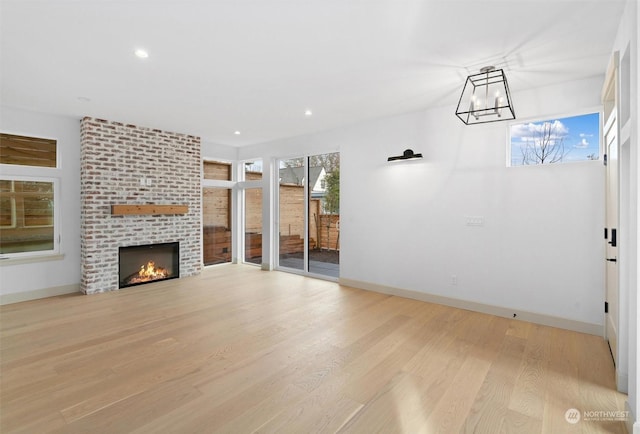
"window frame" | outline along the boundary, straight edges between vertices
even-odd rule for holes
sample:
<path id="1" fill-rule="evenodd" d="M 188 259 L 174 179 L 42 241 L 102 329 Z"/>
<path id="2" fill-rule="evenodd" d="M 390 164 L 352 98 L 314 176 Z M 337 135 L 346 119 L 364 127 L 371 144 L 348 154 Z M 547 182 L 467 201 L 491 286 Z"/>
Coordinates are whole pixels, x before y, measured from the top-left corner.
<path id="1" fill-rule="evenodd" d="M 237 199 L 236 195 L 237 175 L 237 162 L 229 159 L 204 156 L 201 159 L 201 171 L 200 178 L 201 182 L 200 193 L 202 199 L 201 208 L 201 260 L 203 267 L 214 267 L 236 262 L 237 253 L 237 210 Z M 204 191 L 206 188 L 227 189 L 230 193 L 229 211 L 231 238 L 231 261 L 207 265 L 204 264 L 204 243 L 205 239 L 203 230 L 204 226 Z M 216 163 L 229 165 L 230 169 L 230 180 L 224 180 L 205 178 L 204 168 L 206 163 Z"/>
<path id="2" fill-rule="evenodd" d="M 311 158 L 335 153 L 342 155 L 341 150 L 337 150 L 317 151 L 278 157 L 274 157 L 271 162 L 272 171 L 273 193 L 273 200 L 271 204 L 274 216 L 271 226 L 274 240 L 274 244 L 272 260 L 275 265 L 275 270 L 285 271 L 290 273 L 303 275 L 325 280 L 337 282 L 340 278 L 339 267 L 337 277 L 319 272 L 311 269 L 309 262 L 309 254 L 310 236 L 309 231 L 311 190 L 313 186 L 309 185 L 308 181 Z M 296 167 L 303 167 L 303 176 L 300 180 L 300 184 L 304 190 L 304 210 L 303 215 L 304 241 L 303 264 L 302 269 L 281 265 L 281 252 L 280 225 L 282 217 L 281 202 L 281 186 L 291 184 L 282 184 L 280 176 L 280 163 L 289 160 L 295 160 L 302 159 L 302 165 Z"/>
<path id="3" fill-rule="evenodd" d="M 19 259 L 46 256 L 59 255 L 61 242 L 60 231 L 61 220 L 60 191 L 60 179 L 57 177 L 52 177 L 9 174 L 5 172 L 5 167 L 10 165 L 0 165 L 2 172 L 0 176 L 0 180 L 7 181 L 48 182 L 52 184 L 53 192 L 53 248 L 49 250 L 39 250 L 22 252 L 6 253 L 0 253 L 0 259 Z M 33 169 L 36 166 L 16 166 L 20 167 Z M 33 228 L 42 227 L 50 227 L 48 226 L 32 226 Z"/>
<path id="4" fill-rule="evenodd" d="M 0 163 L 0 179 L 7 180 L 44 182 L 52 182 L 54 203 L 53 216 L 54 222 L 53 249 L 24 252 L 8 253 L 0 253 L 1 265 L 7 265 L 21 263 L 36 262 L 61 259 L 63 255 L 62 236 L 62 223 L 63 219 L 61 185 L 62 154 L 59 137 L 39 135 L 22 131 L 1 130 L 2 134 L 55 141 L 56 145 L 56 154 L 55 167 L 36 166 Z"/>
<path id="5" fill-rule="evenodd" d="M 603 106 L 597 106 L 569 112 L 563 112 L 558 114 L 530 117 L 522 119 L 515 119 L 508 122 L 506 130 L 506 162 L 506 168 L 538 167 L 561 166 L 566 164 L 602 162 L 604 153 L 602 136 L 603 126 Z M 560 161 L 555 163 L 543 164 L 538 163 L 534 164 L 512 164 L 512 128 L 516 125 L 531 123 L 541 123 L 568 118 L 584 116 L 598 113 L 598 158 L 591 160 L 587 159 L 577 160 Z"/>

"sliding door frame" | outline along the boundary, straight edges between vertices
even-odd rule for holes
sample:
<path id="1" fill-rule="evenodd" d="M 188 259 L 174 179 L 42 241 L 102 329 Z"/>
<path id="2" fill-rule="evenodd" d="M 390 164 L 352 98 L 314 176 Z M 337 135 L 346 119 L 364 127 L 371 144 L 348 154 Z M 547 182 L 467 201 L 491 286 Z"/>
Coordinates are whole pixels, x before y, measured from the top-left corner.
<path id="1" fill-rule="evenodd" d="M 313 153 L 286 157 L 274 158 L 273 163 L 274 198 L 273 205 L 273 211 L 274 219 L 272 227 L 275 242 L 274 255 L 275 270 L 293 273 L 330 281 L 339 281 L 339 278 L 331 276 L 315 273 L 309 271 L 309 240 L 310 236 L 309 231 L 310 218 L 309 213 L 310 204 L 309 167 L 310 158 L 315 155 L 324 155 L 320 153 Z M 304 170 L 304 180 L 303 184 L 304 190 L 304 229 L 303 266 L 302 270 L 295 268 L 280 265 L 280 222 L 281 218 L 280 211 L 280 162 L 298 158 L 302 158 L 304 162 L 303 166 Z M 328 152 L 328 153 L 339 152 L 339 151 Z"/>

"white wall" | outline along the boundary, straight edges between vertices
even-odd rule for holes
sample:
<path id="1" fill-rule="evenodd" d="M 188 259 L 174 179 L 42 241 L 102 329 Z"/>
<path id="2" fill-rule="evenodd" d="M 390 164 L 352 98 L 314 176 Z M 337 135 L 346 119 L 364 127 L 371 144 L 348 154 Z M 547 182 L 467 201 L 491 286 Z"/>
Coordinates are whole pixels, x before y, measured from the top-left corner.
<path id="1" fill-rule="evenodd" d="M 80 120 L 75 118 L 54 116 L 4 107 L 0 107 L 0 131 L 15 134 L 56 139 L 59 153 L 59 168 L 54 170 L 54 177 L 60 178 L 61 222 L 61 253 L 65 256 L 60 260 L 14 265 L 0 265 L 0 293 L 3 302 L 32 298 L 36 296 L 52 295 L 79 290 L 80 277 Z"/>
<path id="2" fill-rule="evenodd" d="M 264 157 L 333 151 L 337 147 L 341 153 L 341 278 L 453 298 L 568 319 L 599 326 L 603 324 L 603 167 L 600 161 L 545 167 L 506 168 L 507 123 L 465 126 L 455 116 L 452 106 L 372 121 L 323 133 L 268 143 L 241 151 Z M 603 77 L 513 94 L 518 119 L 566 114 L 598 107 Z M 402 164 L 386 163 L 387 156 L 400 154 L 406 147 L 424 153 L 424 160 Z M 466 216 L 483 216 L 483 227 L 466 226 Z M 451 284 L 454 274 L 458 284 Z"/>

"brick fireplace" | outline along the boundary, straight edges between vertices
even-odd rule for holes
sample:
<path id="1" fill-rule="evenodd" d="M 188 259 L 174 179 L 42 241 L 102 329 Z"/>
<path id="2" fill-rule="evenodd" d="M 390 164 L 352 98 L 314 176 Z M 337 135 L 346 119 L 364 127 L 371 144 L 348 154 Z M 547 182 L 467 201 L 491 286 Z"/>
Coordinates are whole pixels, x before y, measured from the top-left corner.
<path id="1" fill-rule="evenodd" d="M 172 133 L 89 117 L 85 117 L 81 122 L 81 291 L 88 294 L 119 289 L 119 251 L 120 247 L 179 242 L 179 268 L 181 277 L 198 274 L 202 268 L 201 249 L 201 174 L 200 139 L 194 136 Z M 187 205 L 186 213 L 168 214 L 112 215 L 112 205 L 151 205 Z"/>

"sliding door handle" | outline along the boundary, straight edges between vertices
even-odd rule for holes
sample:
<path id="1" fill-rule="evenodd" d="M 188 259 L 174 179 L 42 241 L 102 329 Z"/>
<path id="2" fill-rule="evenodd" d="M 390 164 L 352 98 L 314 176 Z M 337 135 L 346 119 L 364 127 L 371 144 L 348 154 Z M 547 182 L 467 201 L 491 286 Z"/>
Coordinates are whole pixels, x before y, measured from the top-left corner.
<path id="1" fill-rule="evenodd" d="M 617 262 L 617 259 L 615 258 L 606 258 L 606 261 L 611 262 Z"/>

